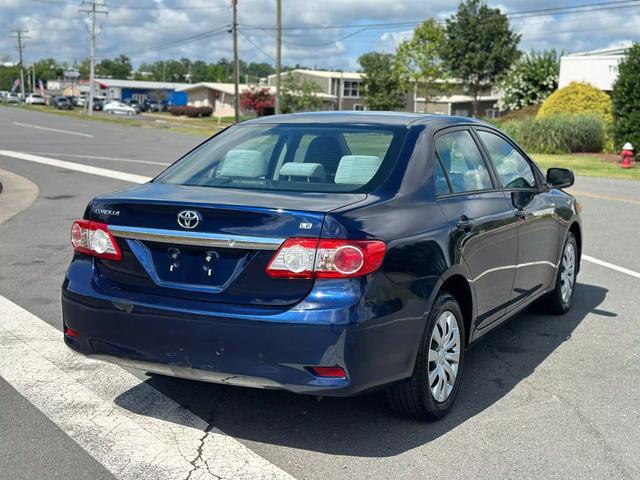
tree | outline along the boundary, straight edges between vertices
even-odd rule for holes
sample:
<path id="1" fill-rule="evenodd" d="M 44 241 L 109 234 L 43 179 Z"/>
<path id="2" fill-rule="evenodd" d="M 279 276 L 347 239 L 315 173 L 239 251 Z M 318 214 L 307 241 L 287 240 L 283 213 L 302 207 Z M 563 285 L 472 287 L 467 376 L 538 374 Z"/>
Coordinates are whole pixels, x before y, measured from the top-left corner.
<path id="1" fill-rule="evenodd" d="M 20 71 L 18 65 L 9 66 L 5 66 L 0 64 L 0 90 L 10 90 L 13 86 L 15 81 L 20 78 Z"/>
<path id="2" fill-rule="evenodd" d="M 269 115 L 274 113 L 275 99 L 274 97 L 267 88 L 252 88 L 243 92 L 240 97 L 240 102 L 243 109 L 253 111 L 258 116 L 262 116 Z"/>
<path id="3" fill-rule="evenodd" d="M 394 74 L 393 68 L 394 62 L 394 55 L 386 53 L 376 52 L 369 52 L 359 57 L 358 60 L 362 68 L 363 78 L 363 99 L 366 107 L 372 110 L 393 110 L 403 107 L 405 103 L 404 92 L 401 82 L 398 77 Z"/>
<path id="4" fill-rule="evenodd" d="M 640 90 L 638 86 L 638 80 L 640 73 L 640 44 L 636 43 L 627 51 L 625 59 L 618 66 L 619 73 L 612 92 L 613 118 L 613 137 L 615 150 L 619 149 L 627 141 L 631 142 L 637 153 L 640 147 Z"/>
<path id="5" fill-rule="evenodd" d="M 96 65 L 96 75 L 104 77 L 120 79 L 126 79 L 130 77 L 132 72 L 132 67 L 130 59 L 125 55 L 120 55 L 119 57 L 112 59 L 104 59 Z"/>
<path id="6" fill-rule="evenodd" d="M 559 69 L 559 58 L 563 53 L 558 54 L 555 49 L 539 52 L 531 51 L 515 62 L 504 77 L 499 83 L 501 94 L 499 105 L 501 109 L 512 110 L 518 110 L 526 106 L 540 104 L 558 87 Z"/>
<path id="7" fill-rule="evenodd" d="M 499 9 L 490 8 L 480 0 L 467 0 L 460 4 L 457 12 L 446 21 L 446 41 L 442 50 L 442 55 L 445 66 L 453 77 L 460 80 L 473 97 L 473 116 L 479 116 L 479 97 L 482 91 L 489 87 L 503 74 L 507 71 L 519 56 L 517 46 L 521 37 L 510 29 L 508 19 Z"/>
<path id="8" fill-rule="evenodd" d="M 321 110 L 322 106 L 322 100 L 317 94 L 322 91 L 321 87 L 314 82 L 301 78 L 297 73 L 288 73 L 282 77 L 281 93 L 282 111 L 286 113 Z"/>
<path id="9" fill-rule="evenodd" d="M 403 88 L 408 91 L 416 86 L 427 100 L 437 93 L 448 89 L 444 81 L 446 75 L 441 58 L 441 54 L 445 41 L 445 28 L 437 23 L 434 18 L 429 18 L 416 28 L 412 37 L 401 42 L 397 48 L 394 63 L 394 72 L 400 80 Z"/>

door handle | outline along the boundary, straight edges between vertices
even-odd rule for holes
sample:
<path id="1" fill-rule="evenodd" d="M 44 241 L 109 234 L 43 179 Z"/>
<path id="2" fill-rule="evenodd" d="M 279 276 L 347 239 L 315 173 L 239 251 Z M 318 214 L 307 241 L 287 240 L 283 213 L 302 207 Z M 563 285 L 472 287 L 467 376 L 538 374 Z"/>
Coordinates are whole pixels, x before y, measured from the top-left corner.
<path id="1" fill-rule="evenodd" d="M 460 230 L 468 230 L 472 228 L 475 222 L 473 219 L 471 219 L 464 215 L 462 215 L 459 219 L 456 224 L 456 228 Z"/>

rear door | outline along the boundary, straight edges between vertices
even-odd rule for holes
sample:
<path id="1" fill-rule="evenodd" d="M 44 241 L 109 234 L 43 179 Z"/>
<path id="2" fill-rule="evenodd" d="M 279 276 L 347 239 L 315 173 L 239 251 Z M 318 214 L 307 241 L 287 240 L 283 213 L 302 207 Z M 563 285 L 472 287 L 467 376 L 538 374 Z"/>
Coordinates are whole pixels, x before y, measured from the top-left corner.
<path id="1" fill-rule="evenodd" d="M 477 308 L 477 328 L 487 325 L 504 314 L 511 296 L 515 274 L 517 250 L 517 235 L 514 211 L 504 193 L 496 188 L 497 184 L 472 131 L 467 127 L 444 130 L 438 133 L 434 140 L 440 175 L 438 201 L 451 226 L 450 246 L 459 251 L 471 274 L 471 281 L 475 289 Z"/>
<path id="2" fill-rule="evenodd" d="M 553 195 L 542 184 L 539 172 L 519 150 L 503 136 L 489 129 L 475 129 L 492 163 L 498 181 L 510 200 L 517 219 L 518 231 L 518 243 L 517 266 L 513 293 L 510 304 L 513 308 L 550 286 L 555 277 L 560 245 L 560 226 L 555 215 L 555 203 Z"/>

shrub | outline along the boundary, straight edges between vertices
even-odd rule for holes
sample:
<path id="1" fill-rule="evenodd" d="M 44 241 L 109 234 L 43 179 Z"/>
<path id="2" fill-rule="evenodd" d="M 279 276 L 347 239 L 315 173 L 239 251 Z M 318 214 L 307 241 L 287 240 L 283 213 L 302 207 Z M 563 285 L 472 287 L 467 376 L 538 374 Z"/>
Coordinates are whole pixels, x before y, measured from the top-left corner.
<path id="1" fill-rule="evenodd" d="M 274 113 L 275 99 L 274 95 L 271 94 L 269 88 L 261 88 L 251 87 L 251 88 L 243 92 L 240 97 L 240 102 L 243 109 L 254 112 L 258 116 L 272 115 Z"/>
<path id="2" fill-rule="evenodd" d="M 171 106 L 167 109 L 172 115 L 176 116 L 180 116 L 185 114 L 185 107 L 183 106 Z"/>
<path id="3" fill-rule="evenodd" d="M 606 130 L 603 122 L 599 117 L 591 115 L 556 115 L 550 117 L 532 118 L 521 120 L 512 120 L 502 123 L 501 128 L 525 149 L 531 152 L 552 154 L 580 152 L 601 152 L 605 146 L 606 136 Z"/>
<path id="4" fill-rule="evenodd" d="M 556 91 L 547 98 L 542 105 L 536 117 L 541 118 L 550 117 L 556 115 L 569 115 L 580 114 L 596 116 L 602 120 L 606 128 L 609 128 L 612 122 L 612 106 L 610 97 L 604 92 L 586 83 L 572 82 L 567 86 Z"/>
<path id="5" fill-rule="evenodd" d="M 187 117 L 191 118 L 206 117 L 210 117 L 214 110 L 210 107 L 200 107 L 188 106 L 184 108 L 184 113 Z"/>
<path id="6" fill-rule="evenodd" d="M 549 95 L 557 89 L 559 73 L 559 54 L 553 49 L 548 51 L 526 53 L 512 65 L 510 69 L 500 82 L 499 87 L 502 94 L 498 106 L 503 110 L 518 110 L 528 106 L 541 104 Z"/>
<path id="7" fill-rule="evenodd" d="M 638 79 L 640 75 L 640 44 L 635 43 L 628 51 L 626 57 L 619 65 L 619 75 L 613 87 L 612 97 L 613 109 L 613 138 L 616 152 L 623 144 L 628 141 L 632 143 L 638 152 L 640 145 L 640 90 L 638 86 Z"/>

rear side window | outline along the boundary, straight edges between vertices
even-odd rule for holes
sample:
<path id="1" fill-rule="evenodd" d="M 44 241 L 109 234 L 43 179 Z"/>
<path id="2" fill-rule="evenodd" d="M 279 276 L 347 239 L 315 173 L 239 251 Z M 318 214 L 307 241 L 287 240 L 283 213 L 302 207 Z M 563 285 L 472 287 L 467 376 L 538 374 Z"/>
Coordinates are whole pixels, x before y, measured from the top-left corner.
<path id="1" fill-rule="evenodd" d="M 440 135 L 436 140 L 436 150 L 448 177 L 454 193 L 470 191 L 488 190 L 493 188 L 490 176 L 479 149 L 470 133 L 466 129 Z"/>
<path id="2" fill-rule="evenodd" d="M 449 187 L 445 174 L 441 167 L 440 162 L 436 161 L 435 178 L 436 195 L 445 195 L 451 193 Z"/>
<path id="3" fill-rule="evenodd" d="M 222 132 L 187 155 L 156 178 L 155 182 L 209 187 L 320 192 L 367 192 L 393 168 L 407 132 L 403 127 L 385 127 L 354 125 L 339 125 L 317 126 L 307 125 L 267 124 L 263 125 L 239 125 Z"/>
<path id="4" fill-rule="evenodd" d="M 497 173 L 501 183 L 504 188 L 513 189 L 523 188 L 527 189 L 536 188 L 536 183 L 533 171 L 528 161 L 508 142 L 499 136 L 495 134 L 485 131 L 477 131 L 478 134 L 485 146 Z"/>

